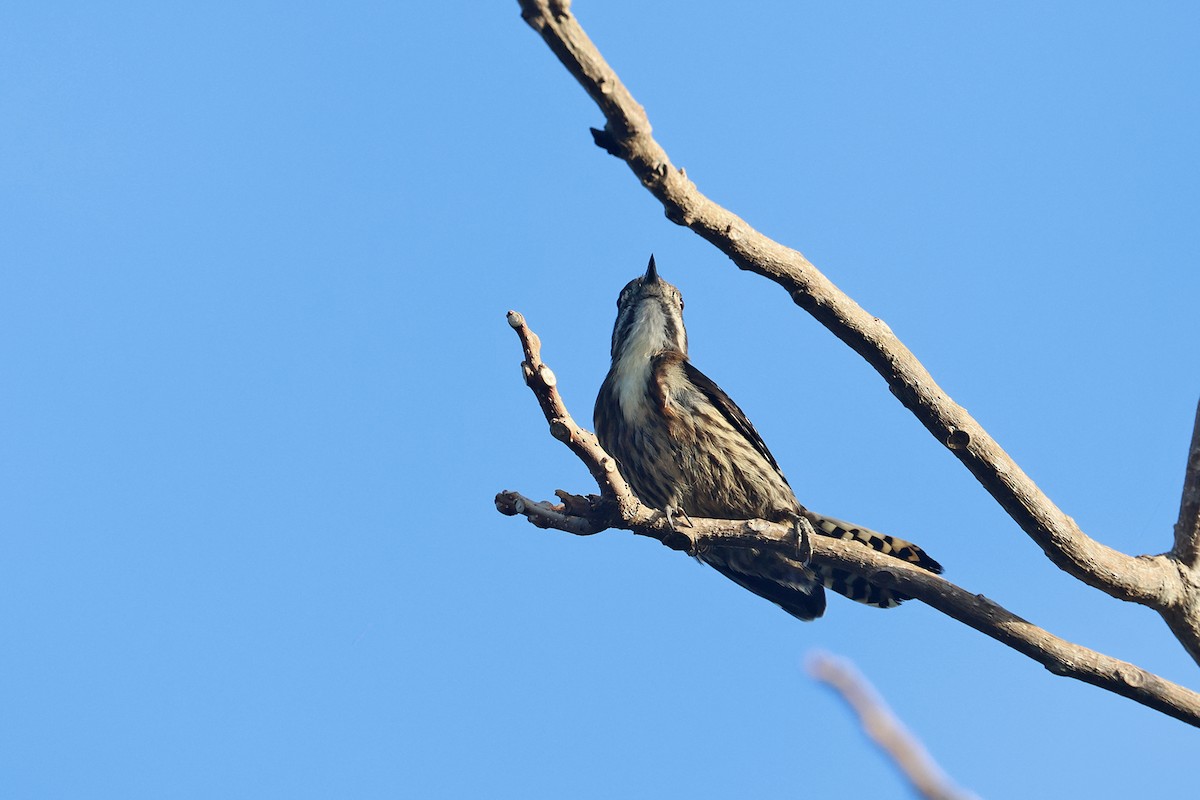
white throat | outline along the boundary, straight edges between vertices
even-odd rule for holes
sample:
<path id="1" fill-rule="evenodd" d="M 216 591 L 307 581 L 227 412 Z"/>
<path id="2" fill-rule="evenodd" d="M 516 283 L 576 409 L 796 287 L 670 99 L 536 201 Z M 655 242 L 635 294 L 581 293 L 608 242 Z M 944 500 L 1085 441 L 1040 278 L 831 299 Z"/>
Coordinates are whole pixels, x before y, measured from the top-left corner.
<path id="1" fill-rule="evenodd" d="M 613 366 L 616 380 L 617 398 L 623 415 L 629 422 L 637 422 L 647 414 L 650 401 L 648 390 L 652 358 L 665 350 L 667 346 L 662 308 L 656 302 L 645 305 L 625 340 Z"/>

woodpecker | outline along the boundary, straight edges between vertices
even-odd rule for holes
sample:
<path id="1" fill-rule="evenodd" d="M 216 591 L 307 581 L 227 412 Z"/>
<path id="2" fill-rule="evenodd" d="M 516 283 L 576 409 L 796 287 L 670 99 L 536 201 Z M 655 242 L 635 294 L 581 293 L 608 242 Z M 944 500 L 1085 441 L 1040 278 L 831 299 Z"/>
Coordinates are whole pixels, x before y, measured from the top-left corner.
<path id="1" fill-rule="evenodd" d="M 680 515 L 725 519 L 795 520 L 803 514 L 818 534 L 855 541 L 938 574 L 942 566 L 913 543 L 808 511 L 800 504 L 772 454 L 745 414 L 716 383 L 690 363 L 683 317 L 684 302 L 678 289 L 660 278 L 652 255 L 645 274 L 629 282 L 619 295 L 611 348 L 612 363 L 595 402 L 594 422 L 601 445 L 617 460 L 620 472 L 643 503 L 663 511 L 674 525 Z M 696 557 L 744 588 L 772 602 L 800 620 L 813 620 L 825 613 L 825 586 L 855 601 L 882 608 L 894 607 L 909 597 L 877 586 L 856 575 L 821 564 L 807 564 L 781 553 L 751 548 L 713 547 Z"/>

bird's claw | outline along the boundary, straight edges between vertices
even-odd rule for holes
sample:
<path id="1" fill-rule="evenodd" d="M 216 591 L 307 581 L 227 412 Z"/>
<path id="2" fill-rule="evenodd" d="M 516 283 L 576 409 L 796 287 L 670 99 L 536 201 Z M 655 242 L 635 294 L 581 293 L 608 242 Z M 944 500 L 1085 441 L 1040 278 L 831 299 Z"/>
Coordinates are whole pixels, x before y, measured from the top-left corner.
<path id="1" fill-rule="evenodd" d="M 793 529 L 793 533 L 796 539 L 796 543 L 798 559 L 803 565 L 809 565 L 813 554 L 811 538 L 812 526 L 804 517 L 797 515 L 792 518 Z"/>
<path id="2" fill-rule="evenodd" d="M 686 512 L 681 508 L 672 507 L 668 505 L 664 510 L 664 515 L 670 529 L 679 536 L 687 539 L 689 543 L 688 554 L 694 557 L 698 557 L 701 552 L 706 549 L 703 545 L 697 544 L 694 536 L 683 532 L 676 523 L 676 512 L 680 515 L 686 523 L 687 527 L 695 529 L 695 525 Z"/>
<path id="3" fill-rule="evenodd" d="M 664 511 L 668 525 L 674 530 L 677 530 L 675 519 L 676 510 L 681 515 L 686 522 L 688 527 L 695 527 L 692 521 L 685 511 L 681 508 L 676 509 L 668 505 Z"/>

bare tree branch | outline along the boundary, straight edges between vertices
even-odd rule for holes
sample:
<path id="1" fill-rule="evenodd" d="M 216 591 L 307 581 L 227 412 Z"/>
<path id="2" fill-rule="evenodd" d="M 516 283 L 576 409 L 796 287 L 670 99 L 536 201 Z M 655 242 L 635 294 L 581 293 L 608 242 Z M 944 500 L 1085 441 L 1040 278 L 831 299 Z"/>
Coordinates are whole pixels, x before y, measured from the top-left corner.
<path id="1" fill-rule="evenodd" d="M 500 492 L 495 499 L 497 510 L 507 515 L 522 515 L 538 527 L 562 530 L 579 535 L 590 535 L 606 528 L 622 529 L 658 540 L 669 547 L 693 554 L 710 547 L 753 547 L 777 550 L 794 559 L 800 555 L 792 526 L 760 520 L 733 521 L 692 517 L 690 526 L 673 527 L 663 513 L 639 503 L 593 434 L 579 427 L 566 409 L 550 370 L 540 358 L 540 342 L 519 313 L 510 311 L 507 319 L 520 338 L 526 356 L 522 368 L 552 430 L 587 465 L 601 489 L 601 495 L 577 496 L 559 490 L 560 503 L 537 502 L 511 491 Z M 973 594 L 924 569 L 852 542 L 819 535 L 810 537 L 811 557 L 853 572 L 882 587 L 896 590 L 924 603 L 1035 660 L 1055 674 L 1074 678 L 1126 697 L 1200 728 L 1200 695 L 1133 665 L 1066 641 L 1021 618 L 983 596 Z"/>
<path id="2" fill-rule="evenodd" d="M 809 657 L 807 666 L 810 674 L 833 689 L 857 716 L 864 731 L 879 747 L 909 781 L 916 792 L 928 800 L 971 800 L 977 796 L 962 791 L 953 785 L 922 744 L 901 722 L 867 681 L 849 661 L 818 652 Z"/>
<path id="3" fill-rule="evenodd" d="M 1200 664 L 1200 405 L 1198 407 L 1188 454 L 1178 519 L 1174 532 L 1174 544 L 1169 556 L 1178 568 L 1183 591 L 1173 604 L 1162 613 L 1171 630 L 1196 661 Z"/>
<path id="4" fill-rule="evenodd" d="M 604 451 L 595 435 L 579 427 L 571 418 L 557 389 L 557 379 L 552 370 L 541 360 L 539 339 L 526 324 L 523 315 L 515 311 L 509 311 L 506 317 L 520 339 L 525 357 L 521 367 L 526 383 L 534 392 L 549 423 L 552 436 L 567 445 L 586 465 L 599 485 L 605 498 L 627 500 L 634 496 L 616 468 L 615 460 Z"/>
<path id="5" fill-rule="evenodd" d="M 1073 519 L 1056 506 L 968 412 L 953 401 L 883 321 L 867 312 L 836 287 L 799 252 L 775 242 L 702 194 L 652 137 L 649 118 L 576 21 L 564 0 L 520 0 L 522 15 L 598 105 L 607 120 L 603 131 L 592 130 L 598 144 L 625 161 L 642 183 L 663 205 L 669 219 L 696 232 L 731 258 L 739 268 L 765 276 L 788 291 L 793 300 L 859 354 L 887 381 L 892 392 L 963 464 L 1056 565 L 1078 579 L 1117 598 L 1145 605 L 1162 613 L 1193 656 L 1200 663 L 1200 594 L 1191 591 L 1198 579 L 1182 573 L 1179 564 L 1190 564 L 1165 555 L 1130 557 L 1085 535 Z"/>
<path id="6" fill-rule="evenodd" d="M 1198 404 L 1188 455 L 1178 520 L 1175 529 L 1175 540 L 1172 554 L 1184 565 L 1189 568 L 1200 568 L 1200 404 Z"/>

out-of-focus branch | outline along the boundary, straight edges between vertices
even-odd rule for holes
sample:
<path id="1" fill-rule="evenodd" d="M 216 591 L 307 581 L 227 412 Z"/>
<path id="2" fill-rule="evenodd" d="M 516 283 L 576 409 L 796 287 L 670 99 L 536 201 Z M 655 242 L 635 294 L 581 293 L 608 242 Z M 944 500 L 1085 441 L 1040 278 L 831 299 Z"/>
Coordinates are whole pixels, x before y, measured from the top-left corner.
<path id="1" fill-rule="evenodd" d="M 792 299 L 872 365 L 887 382 L 892 392 L 962 463 L 1055 564 L 1078 579 L 1117 598 L 1146 605 L 1162 613 L 1185 644 L 1200 641 L 1200 595 L 1190 590 L 1200 582 L 1193 571 L 1182 575 L 1179 560 L 1165 555 L 1132 557 L 1091 539 L 1054 503 L 964 408 L 955 403 L 883 321 L 867 312 L 834 285 L 799 252 L 775 242 L 702 194 L 653 138 L 648 116 L 593 44 L 563 0 L 520 0 L 522 15 L 597 104 L 607 121 L 602 131 L 592 129 L 597 144 L 626 162 L 645 187 L 661 202 L 669 219 L 694 231 L 730 257 L 738 267 L 765 276 L 788 291 Z M 1200 647 L 1188 649 L 1200 662 Z"/>
<path id="2" fill-rule="evenodd" d="M 904 725 L 862 675 L 848 661 L 823 653 L 815 653 L 809 656 L 807 667 L 813 677 L 829 686 L 850 708 L 857 716 L 861 727 L 908 780 L 919 795 L 927 800 L 972 800 L 977 796 L 962 791 L 953 785 L 922 744 Z"/>
<path id="3" fill-rule="evenodd" d="M 559 503 L 537 502 L 511 491 L 500 492 L 495 499 L 497 510 L 507 515 L 522 515 L 538 527 L 562 530 L 579 535 L 590 535 L 607 528 L 623 529 L 658 540 L 669 547 L 693 554 L 710 547 L 753 547 L 778 550 L 796 559 L 801 551 L 792 526 L 760 520 L 735 521 L 692 517 L 689 525 L 672 526 L 664 514 L 640 503 L 593 435 L 576 424 L 563 403 L 551 370 L 541 361 L 539 341 L 520 314 L 510 311 L 507 319 L 520 337 L 525 354 L 524 372 L 555 437 L 565 442 L 590 469 L 601 489 L 601 495 L 578 496 L 559 490 Z M 812 560 L 822 561 L 860 575 L 876 585 L 906 594 L 1038 661 L 1054 674 L 1075 678 L 1129 698 L 1200 728 L 1200 695 L 1133 665 L 1072 643 L 1051 634 L 980 595 L 973 594 L 924 569 L 859 544 L 827 536 L 808 536 Z"/>

